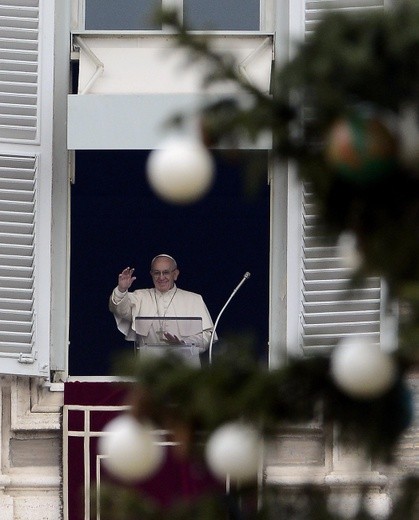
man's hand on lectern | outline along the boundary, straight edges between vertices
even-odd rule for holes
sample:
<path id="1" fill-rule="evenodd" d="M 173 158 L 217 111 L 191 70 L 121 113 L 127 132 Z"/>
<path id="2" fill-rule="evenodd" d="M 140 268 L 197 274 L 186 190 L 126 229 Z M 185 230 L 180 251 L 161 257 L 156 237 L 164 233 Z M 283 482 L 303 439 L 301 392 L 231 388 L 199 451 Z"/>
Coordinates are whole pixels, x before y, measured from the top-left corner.
<path id="1" fill-rule="evenodd" d="M 184 344 L 185 342 L 180 339 L 175 335 L 173 335 L 169 333 L 166 333 L 164 334 L 165 340 L 168 344 Z"/>

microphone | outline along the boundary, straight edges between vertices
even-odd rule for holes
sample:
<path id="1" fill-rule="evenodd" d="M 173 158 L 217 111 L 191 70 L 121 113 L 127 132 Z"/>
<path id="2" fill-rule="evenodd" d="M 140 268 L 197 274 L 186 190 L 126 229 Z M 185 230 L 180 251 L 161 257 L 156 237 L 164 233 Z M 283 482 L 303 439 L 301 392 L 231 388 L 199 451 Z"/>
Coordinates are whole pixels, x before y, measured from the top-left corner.
<path id="1" fill-rule="evenodd" d="M 217 326 L 220 318 L 225 309 L 230 302 L 231 300 L 242 285 L 246 280 L 250 278 L 251 274 L 250 272 L 246 272 L 243 277 L 241 281 L 239 283 L 235 288 L 226 302 L 222 308 L 216 319 L 212 332 L 209 347 L 209 362 L 211 365 L 212 361 L 212 347 L 216 329 Z"/>

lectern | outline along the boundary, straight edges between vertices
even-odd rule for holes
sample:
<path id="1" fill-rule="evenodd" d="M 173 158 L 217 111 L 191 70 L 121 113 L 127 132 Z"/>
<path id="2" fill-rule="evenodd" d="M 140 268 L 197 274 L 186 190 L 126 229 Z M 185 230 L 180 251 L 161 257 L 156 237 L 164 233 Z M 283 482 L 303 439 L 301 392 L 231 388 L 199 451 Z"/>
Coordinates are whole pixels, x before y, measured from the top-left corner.
<path id="1" fill-rule="evenodd" d="M 200 362 L 199 353 L 204 350 L 202 317 L 136 317 L 135 321 L 136 341 L 135 346 L 137 354 L 141 356 L 162 356 L 170 352 L 172 352 L 180 356 L 190 365 L 200 367 Z M 175 344 L 170 342 L 170 337 L 175 337 L 179 339 L 181 343 Z"/>

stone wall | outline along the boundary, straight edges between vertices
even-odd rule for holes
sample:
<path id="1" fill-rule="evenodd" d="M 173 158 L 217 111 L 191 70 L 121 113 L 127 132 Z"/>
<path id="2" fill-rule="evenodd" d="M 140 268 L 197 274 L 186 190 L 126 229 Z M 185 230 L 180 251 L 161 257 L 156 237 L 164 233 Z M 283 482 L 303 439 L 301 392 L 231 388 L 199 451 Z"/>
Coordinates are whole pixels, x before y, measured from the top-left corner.
<path id="1" fill-rule="evenodd" d="M 1 376 L 0 381 L 1 398 L 0 403 L 1 438 L 0 503 L 0 520 L 62 520 L 61 490 L 61 447 L 62 439 L 61 430 L 62 384 L 44 384 L 43 380 L 8 376 Z"/>

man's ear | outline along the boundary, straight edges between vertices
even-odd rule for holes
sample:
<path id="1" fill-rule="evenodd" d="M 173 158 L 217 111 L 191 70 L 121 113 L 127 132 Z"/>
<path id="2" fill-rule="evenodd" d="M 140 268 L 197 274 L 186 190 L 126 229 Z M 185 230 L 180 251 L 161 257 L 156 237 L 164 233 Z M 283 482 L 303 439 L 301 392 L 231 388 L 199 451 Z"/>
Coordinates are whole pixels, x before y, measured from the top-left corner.
<path id="1" fill-rule="evenodd" d="M 179 269 L 176 269 L 174 272 L 174 280 L 176 281 L 180 273 Z"/>

